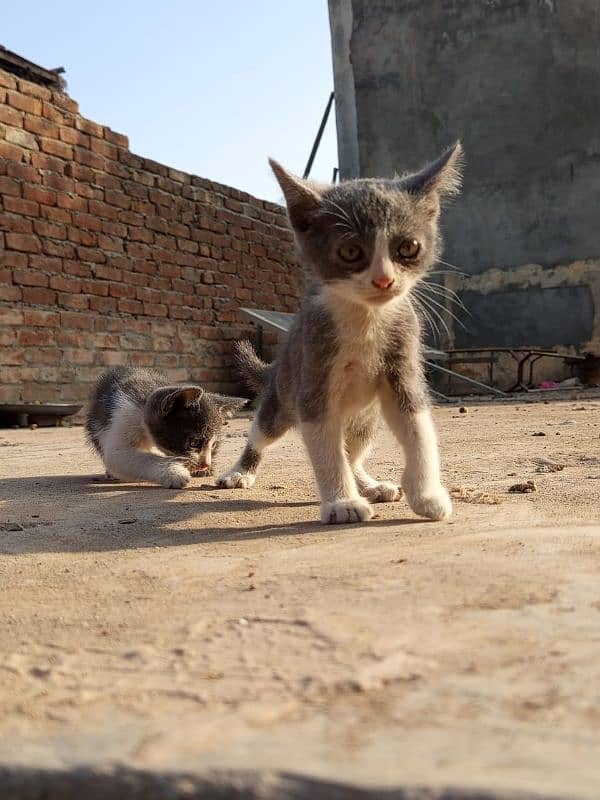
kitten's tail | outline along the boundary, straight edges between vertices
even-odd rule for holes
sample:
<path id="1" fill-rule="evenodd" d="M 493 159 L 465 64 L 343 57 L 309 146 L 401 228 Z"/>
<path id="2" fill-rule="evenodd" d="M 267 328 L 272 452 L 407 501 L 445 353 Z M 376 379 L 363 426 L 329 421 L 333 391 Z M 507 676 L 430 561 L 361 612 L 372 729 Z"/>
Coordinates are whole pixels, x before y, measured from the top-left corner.
<path id="1" fill-rule="evenodd" d="M 245 340 L 236 342 L 234 346 L 234 355 L 237 368 L 248 388 L 258 393 L 262 392 L 266 385 L 271 366 L 258 357 L 249 341 Z"/>

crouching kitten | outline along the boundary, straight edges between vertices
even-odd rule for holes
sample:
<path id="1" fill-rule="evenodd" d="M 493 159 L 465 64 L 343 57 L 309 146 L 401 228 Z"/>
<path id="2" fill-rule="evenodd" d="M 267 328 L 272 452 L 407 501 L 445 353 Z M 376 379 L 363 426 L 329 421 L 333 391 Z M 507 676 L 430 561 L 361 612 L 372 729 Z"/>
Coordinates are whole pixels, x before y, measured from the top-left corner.
<path id="1" fill-rule="evenodd" d="M 99 379 L 92 394 L 85 425 L 89 441 L 101 457 L 109 476 L 128 481 L 146 481 L 159 484 L 167 488 L 182 488 L 188 484 L 192 475 L 212 474 L 212 460 L 219 444 L 221 429 L 226 421 L 248 401 L 207 393 L 198 385 L 172 386 L 163 375 L 153 370 L 116 366 Z"/>

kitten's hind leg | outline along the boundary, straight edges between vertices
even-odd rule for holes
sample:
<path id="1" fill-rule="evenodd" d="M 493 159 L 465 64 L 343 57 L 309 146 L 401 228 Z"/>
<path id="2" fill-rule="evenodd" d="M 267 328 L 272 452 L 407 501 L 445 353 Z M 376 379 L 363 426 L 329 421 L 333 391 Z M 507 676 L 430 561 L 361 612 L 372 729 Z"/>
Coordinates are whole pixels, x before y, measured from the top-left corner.
<path id="1" fill-rule="evenodd" d="M 379 481 L 367 473 L 363 465 L 363 461 L 367 456 L 375 433 L 377 420 L 376 411 L 366 415 L 352 420 L 346 429 L 345 440 L 346 451 L 360 494 L 372 503 L 391 502 L 399 500 L 402 493 L 397 484 L 390 481 Z"/>
<path id="2" fill-rule="evenodd" d="M 129 446 L 123 446 L 107 451 L 104 455 L 104 461 L 107 473 L 122 480 L 129 481 L 146 481 L 159 484 L 166 488 L 180 489 L 186 486 L 191 480 L 190 472 L 183 464 L 164 456 L 149 452 L 143 452 Z"/>
<path id="3" fill-rule="evenodd" d="M 291 422 L 283 412 L 275 394 L 274 390 L 270 390 L 261 405 L 251 427 L 246 445 L 238 461 L 226 472 L 217 478 L 217 487 L 222 488 L 252 488 L 256 479 L 256 474 L 261 461 L 264 450 L 282 436 L 291 426 Z"/>
<path id="4" fill-rule="evenodd" d="M 344 435 L 341 426 L 335 421 L 307 422 L 302 425 L 302 433 L 312 464 L 319 490 L 321 501 L 321 522 L 335 524 L 362 522 L 369 520 L 373 515 L 373 511 L 368 501 L 361 496 L 348 459 L 344 445 Z"/>

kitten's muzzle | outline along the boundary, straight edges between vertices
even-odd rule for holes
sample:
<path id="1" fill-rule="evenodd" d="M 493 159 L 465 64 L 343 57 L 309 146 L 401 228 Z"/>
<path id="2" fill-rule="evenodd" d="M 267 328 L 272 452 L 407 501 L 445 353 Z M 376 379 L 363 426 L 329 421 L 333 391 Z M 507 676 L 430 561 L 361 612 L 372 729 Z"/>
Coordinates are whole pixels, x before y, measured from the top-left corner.
<path id="1" fill-rule="evenodd" d="M 386 291 L 391 288 L 395 281 L 394 277 L 392 277 L 385 275 L 384 275 L 373 278 L 371 282 L 374 287 L 381 290 Z"/>

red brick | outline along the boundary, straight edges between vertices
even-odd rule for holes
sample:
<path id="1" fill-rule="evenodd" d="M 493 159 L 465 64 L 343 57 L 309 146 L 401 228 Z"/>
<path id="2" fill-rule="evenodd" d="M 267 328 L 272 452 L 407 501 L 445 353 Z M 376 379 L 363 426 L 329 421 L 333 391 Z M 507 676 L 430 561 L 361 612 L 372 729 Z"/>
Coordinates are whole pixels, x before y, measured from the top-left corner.
<path id="1" fill-rule="evenodd" d="M 62 240 L 67 238 L 67 229 L 64 225 L 42 220 L 34 220 L 34 230 L 39 236 Z"/>
<path id="2" fill-rule="evenodd" d="M 90 305 L 89 299 L 86 295 L 67 293 L 58 293 L 57 300 L 58 305 L 62 308 L 77 311 L 85 311 L 89 309 Z"/>
<path id="3" fill-rule="evenodd" d="M 90 214 L 96 215 L 102 218 L 106 218 L 110 220 L 117 220 L 119 217 L 119 211 L 118 209 L 103 202 L 95 200 L 89 200 L 89 210 Z"/>
<path id="4" fill-rule="evenodd" d="M 20 92 L 43 100 L 50 100 L 52 93 L 50 89 L 35 83 L 23 79 L 19 79 L 18 86 Z"/>
<path id="5" fill-rule="evenodd" d="M 87 212 L 88 208 L 88 200 L 77 195 L 73 194 L 66 194 L 62 193 L 57 196 L 57 203 L 60 208 L 68 209 L 74 211 L 78 211 Z"/>
<path id="6" fill-rule="evenodd" d="M 13 347 L 2 347 L 0 350 L 0 364 L 5 365 L 20 365 L 24 363 L 24 355 L 21 350 L 17 350 Z"/>
<path id="7" fill-rule="evenodd" d="M 21 285 L 28 286 L 47 287 L 49 283 L 49 277 L 35 269 L 21 270 L 14 269 L 13 272 L 13 283 Z"/>
<path id="8" fill-rule="evenodd" d="M 59 326 L 60 322 L 60 318 L 58 312 L 51 312 L 34 309 L 24 309 L 23 314 L 23 325 L 45 327 L 50 327 L 54 328 Z"/>
<path id="9" fill-rule="evenodd" d="M 72 222 L 72 216 L 70 212 L 65 209 L 52 206 L 41 206 L 40 211 L 41 216 L 54 222 L 59 222 L 65 224 Z"/>
<path id="10" fill-rule="evenodd" d="M 93 214 L 85 213 L 76 213 L 73 217 L 73 221 L 76 226 L 82 229 L 96 231 L 100 231 L 102 228 L 102 221 L 98 217 Z"/>
<path id="11" fill-rule="evenodd" d="M 10 233 L 5 233 L 7 249 L 13 249 L 22 252 L 39 253 L 41 250 L 41 246 L 38 238 L 32 234 Z"/>
<path id="12" fill-rule="evenodd" d="M 21 300 L 23 292 L 21 288 L 17 286 L 9 285 L 4 285 L 0 284 L 0 300 L 11 302 L 16 302 Z"/>
<path id="13" fill-rule="evenodd" d="M 91 294 L 99 296 L 108 296 L 109 292 L 109 286 L 106 282 L 98 281 L 83 281 L 81 291 L 86 294 Z"/>
<path id="14" fill-rule="evenodd" d="M 120 298 L 128 298 L 132 299 L 136 298 L 136 287 L 120 283 L 111 283 L 109 292 L 111 297 Z"/>
<path id="15" fill-rule="evenodd" d="M 7 195 L 3 198 L 5 211 L 12 213 L 20 214 L 28 216 L 39 216 L 39 204 L 33 201 L 10 196 Z"/>
<path id="16" fill-rule="evenodd" d="M 57 141 L 56 139 L 46 138 L 40 137 L 40 149 L 44 152 L 62 159 L 72 159 L 73 155 L 73 147 L 61 141 Z"/>
<path id="17" fill-rule="evenodd" d="M 158 303 L 144 303 L 143 306 L 144 314 L 149 315 L 147 316 L 165 317 L 168 315 L 168 309 L 166 305 Z"/>
<path id="18" fill-rule="evenodd" d="M 23 324 L 23 314 L 20 310 L 4 307 L 0 307 L 0 322 L 4 325 L 9 325 L 18 326 Z"/>
<path id="19" fill-rule="evenodd" d="M 79 278 L 67 277 L 63 275 L 55 275 L 50 277 L 50 281 L 49 282 L 50 288 L 62 292 L 66 292 L 74 294 L 80 293 L 82 289 L 82 282 Z"/>
<path id="20" fill-rule="evenodd" d="M 99 312 L 104 313 L 117 310 L 117 300 L 113 298 L 107 297 L 92 296 L 90 299 L 90 309 Z"/>
<path id="21" fill-rule="evenodd" d="M 3 104 L 0 107 L 0 122 L 12 126 L 16 128 L 23 127 L 24 117 L 23 113 L 7 105 Z"/>
<path id="22" fill-rule="evenodd" d="M 24 198 L 46 205 L 56 205 L 57 199 L 56 192 L 41 187 L 29 185 L 25 185 L 23 188 L 23 194 Z"/>
<path id="23" fill-rule="evenodd" d="M 60 316 L 61 318 L 61 328 L 66 329 L 79 329 L 92 331 L 93 327 L 94 318 L 90 313 L 86 314 L 67 312 L 61 312 Z"/>
<path id="24" fill-rule="evenodd" d="M 92 232 L 73 227 L 69 227 L 68 232 L 68 236 L 69 240 L 85 247 L 92 247 L 97 244 L 97 233 Z"/>
<path id="25" fill-rule="evenodd" d="M 41 179 L 39 172 L 33 167 L 28 164 L 18 163 L 12 161 L 7 164 L 7 174 L 11 177 L 30 182 L 31 183 L 39 183 Z"/>
<path id="26" fill-rule="evenodd" d="M 122 281 L 122 270 L 109 265 L 105 265 L 97 264 L 94 269 L 95 276 L 100 279 L 115 281 Z"/>
<path id="27" fill-rule="evenodd" d="M 4 230 L 8 232 L 22 234 L 30 234 L 33 229 L 33 224 L 32 220 L 23 217 L 19 215 L 6 214 L 0 213 L 0 231 Z"/>
<path id="28" fill-rule="evenodd" d="M 92 275 L 92 272 L 90 264 L 80 262 L 80 261 L 75 258 L 76 253 L 73 253 L 73 257 L 63 259 L 63 271 L 65 274 L 74 275 L 81 277 L 88 278 Z"/>
<path id="29" fill-rule="evenodd" d="M 25 160 L 25 152 L 20 148 L 7 142 L 0 140 L 0 158 L 4 158 L 14 162 L 19 162 Z"/>
<path id="30" fill-rule="evenodd" d="M 17 197 L 21 195 L 21 186 L 19 182 L 9 177 L 4 176 L 0 176 L 0 194 L 13 196 Z"/>
<path id="31" fill-rule="evenodd" d="M 76 253 L 74 246 L 68 242 L 60 241 L 45 240 L 42 244 L 42 248 L 45 255 L 67 259 L 71 259 L 75 257 Z"/>
<path id="32" fill-rule="evenodd" d="M 6 267 L 15 267 L 23 269 L 26 269 L 28 265 L 28 260 L 29 256 L 25 253 L 5 250 L 2 254 L 2 264 Z"/>
<path id="33" fill-rule="evenodd" d="M 93 351 L 82 349 L 74 349 L 68 348 L 63 351 L 63 362 L 68 364 L 87 365 L 93 364 L 95 355 Z"/>
<path id="34" fill-rule="evenodd" d="M 102 126 L 90 120 L 80 117 L 75 120 L 75 128 L 89 135 L 99 138 L 103 138 L 104 130 Z"/>
<path id="35" fill-rule="evenodd" d="M 138 301 L 127 299 L 120 299 L 118 302 L 118 310 L 122 312 L 134 314 L 139 314 L 143 312 L 143 304 Z"/>
<path id="36" fill-rule="evenodd" d="M 39 348 L 35 347 L 31 347 L 25 351 L 26 362 L 38 364 L 56 364 L 60 363 L 61 357 L 61 351 L 56 348 L 43 347 Z"/>
<path id="37" fill-rule="evenodd" d="M 0 71 L 0 86 L 2 86 L 11 89 L 17 89 L 17 83 L 16 79 L 12 76 L 1 70 Z"/>
<path id="38" fill-rule="evenodd" d="M 22 291 L 23 295 L 23 302 L 30 303 L 36 305 L 49 305 L 54 306 L 56 303 L 56 293 L 48 289 L 39 287 L 24 287 Z"/>
<path id="39" fill-rule="evenodd" d="M 63 173 L 65 166 L 65 162 L 54 156 L 39 152 L 31 153 L 31 164 L 37 169 L 52 173 L 61 174 Z M 47 176 L 42 175 L 42 179 Z"/>
<path id="40" fill-rule="evenodd" d="M 7 91 L 7 100 L 9 105 L 21 111 L 36 115 L 41 115 L 42 111 L 42 103 L 39 99 L 29 96 L 24 95 L 16 91 Z"/>
<path id="41" fill-rule="evenodd" d="M 104 138 L 108 141 L 120 148 L 127 150 L 129 147 L 129 141 L 128 137 L 122 134 L 113 131 L 109 128 L 104 127 Z"/>
<path id="42" fill-rule="evenodd" d="M 101 171 L 105 171 L 105 161 L 103 157 L 86 149 L 76 146 L 74 149 L 74 159 L 76 162 L 93 169 Z"/>
<path id="43" fill-rule="evenodd" d="M 4 347 L 15 346 L 17 339 L 15 330 L 7 329 L 0 329 L 0 346 Z M 2 370 L 2 378 L 3 382 L 8 382 L 6 376 L 6 370 Z"/>
<path id="44" fill-rule="evenodd" d="M 86 148 L 90 147 L 90 136 L 76 129 L 68 127 L 59 127 L 59 139 L 67 144 L 80 146 Z"/>
<path id="45" fill-rule="evenodd" d="M 90 261 L 96 263 L 103 263 L 106 261 L 106 257 L 104 253 L 100 250 L 96 248 L 86 247 L 78 247 L 77 252 L 80 259 L 84 261 Z"/>
<path id="46" fill-rule="evenodd" d="M 37 135 L 57 139 L 59 134 L 59 126 L 55 123 L 42 116 L 36 116 L 28 114 L 25 114 L 23 125 L 24 129 Z"/>
<path id="47" fill-rule="evenodd" d="M 116 334 L 104 333 L 94 333 L 91 339 L 92 346 L 98 348 L 111 348 L 115 349 L 119 347 L 119 338 Z"/>
<path id="48" fill-rule="evenodd" d="M 61 109 L 63 109 L 74 114 L 77 114 L 79 110 L 78 103 L 71 98 L 67 95 L 59 92 L 55 92 L 52 98 L 54 105 Z"/>
<path id="49" fill-rule="evenodd" d="M 115 160 L 117 157 L 117 147 L 111 143 L 95 137 L 91 137 L 91 151 L 99 154 L 111 160 Z"/>
<path id="50" fill-rule="evenodd" d="M 79 348 L 84 347 L 86 343 L 86 334 L 76 331 L 57 330 L 55 334 L 55 341 L 58 346 L 69 346 Z"/>
<path id="51" fill-rule="evenodd" d="M 27 330 L 20 330 L 18 333 L 18 343 L 23 346 L 46 345 L 55 343 L 54 342 L 53 330 L 43 329 L 41 330 L 35 330 L 31 331 Z"/>
<path id="52" fill-rule="evenodd" d="M 105 192 L 105 201 L 110 205 L 117 206 L 125 210 L 129 209 L 131 204 L 130 198 L 122 191 L 109 190 Z"/>
<path id="53" fill-rule="evenodd" d="M 43 174 L 42 180 L 44 185 L 52 189 L 63 192 L 71 193 L 75 191 L 75 181 L 63 175 L 54 173 Z"/>

